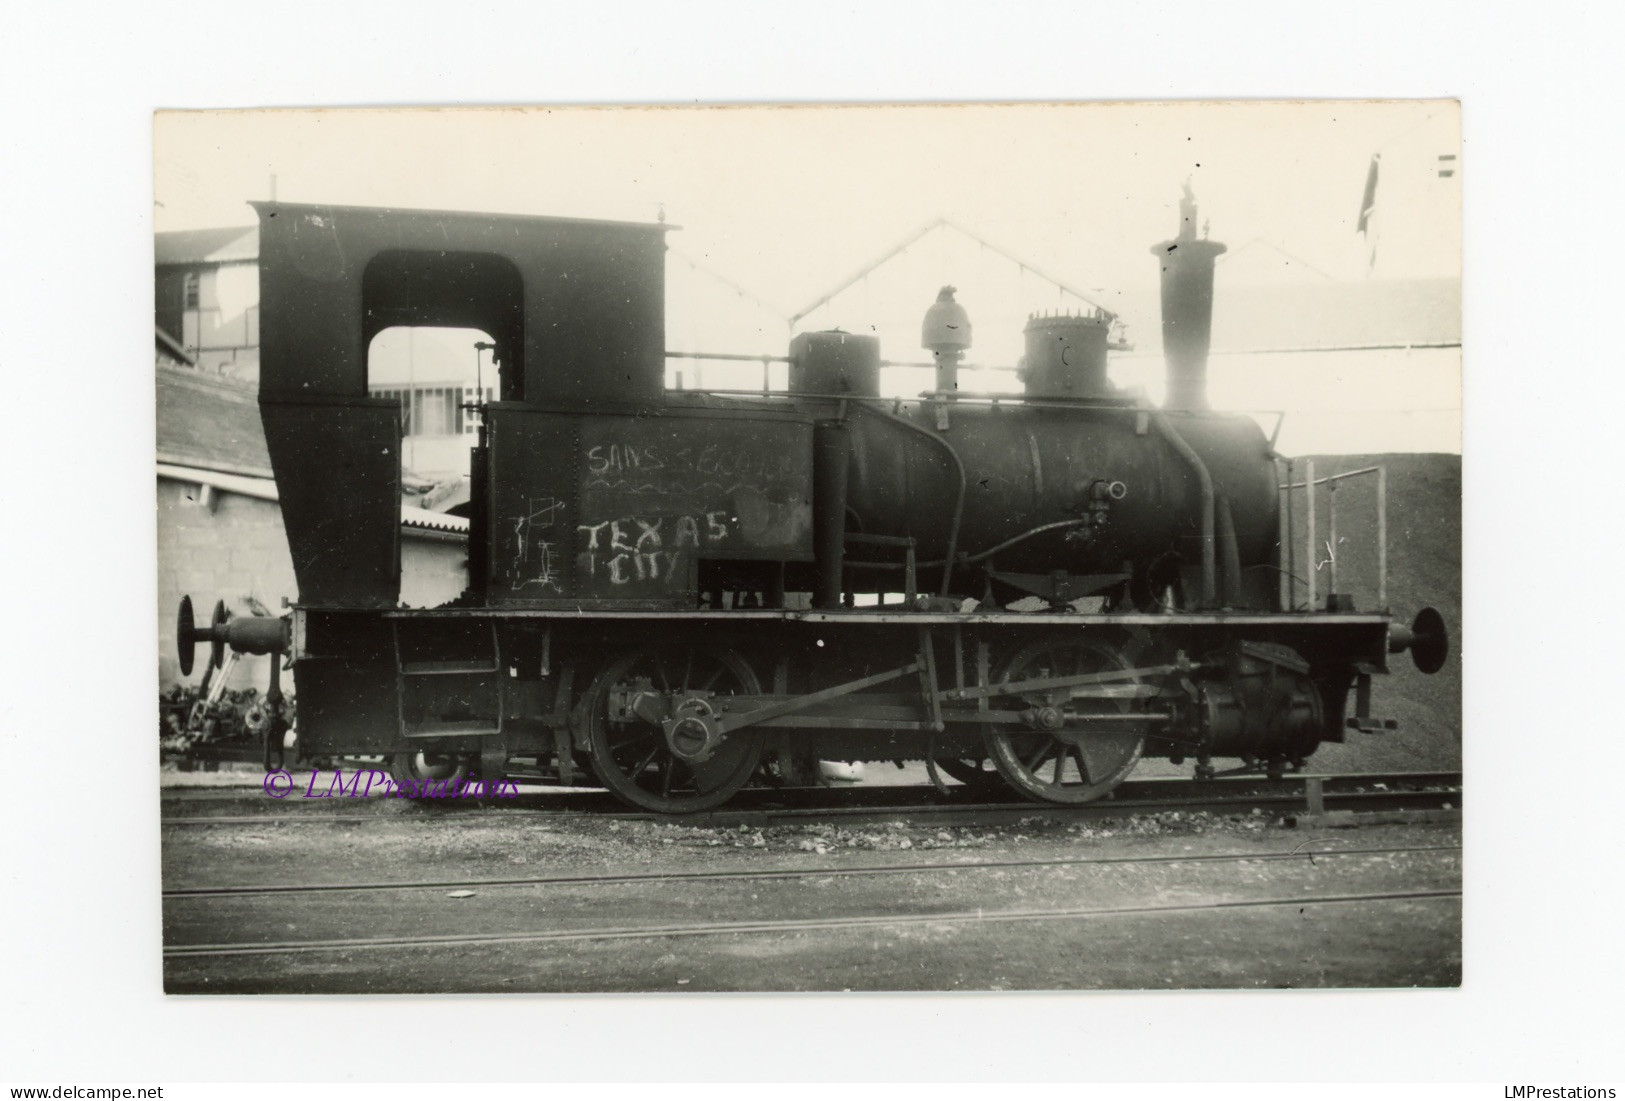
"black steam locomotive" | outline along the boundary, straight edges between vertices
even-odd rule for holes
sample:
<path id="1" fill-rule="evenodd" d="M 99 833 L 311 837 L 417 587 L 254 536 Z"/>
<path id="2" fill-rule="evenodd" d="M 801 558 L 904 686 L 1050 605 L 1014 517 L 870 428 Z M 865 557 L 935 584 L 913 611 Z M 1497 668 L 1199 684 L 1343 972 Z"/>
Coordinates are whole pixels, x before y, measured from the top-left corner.
<path id="1" fill-rule="evenodd" d="M 184 661 L 197 640 L 288 656 L 298 693 L 302 755 L 389 755 L 402 781 L 477 770 L 486 778 L 542 774 L 570 784 L 587 773 L 629 804 L 670 813 L 714 808 L 755 778 L 793 776 L 808 760 L 924 760 L 966 783 L 1006 783 L 1036 800 L 1078 803 L 1109 793 L 1147 752 L 1212 773 L 1216 757 L 1271 773 L 1300 766 L 1321 742 L 1370 722 L 1370 679 L 1404 648 L 1430 673 L 1445 659 L 1444 625 L 1430 609 L 1407 628 L 1335 591 L 1317 596 L 1315 563 L 1294 561 L 1302 519 L 1314 547 L 1312 472 L 1295 523 L 1281 460 L 1251 418 L 1208 412 L 1204 388 L 1217 243 L 1197 237 L 1188 195 L 1178 236 L 1152 249 L 1161 266 L 1169 400 L 1159 410 L 1106 380 L 1109 314 L 1032 318 L 1020 395 L 969 395 L 956 386 L 970 323 L 947 287 L 924 322 L 938 384 L 915 402 L 880 398 L 878 341 L 839 332 L 802 333 L 791 342 L 788 392 L 669 391 L 665 386 L 664 225 L 261 203 L 261 411 L 300 593 L 288 619 L 180 624 Z M 499 398 L 483 405 L 472 461 L 467 592 L 447 607 L 412 609 L 399 603 L 402 416 L 396 399 L 369 397 L 365 350 L 376 333 L 395 325 L 476 327 L 493 336 Z"/>

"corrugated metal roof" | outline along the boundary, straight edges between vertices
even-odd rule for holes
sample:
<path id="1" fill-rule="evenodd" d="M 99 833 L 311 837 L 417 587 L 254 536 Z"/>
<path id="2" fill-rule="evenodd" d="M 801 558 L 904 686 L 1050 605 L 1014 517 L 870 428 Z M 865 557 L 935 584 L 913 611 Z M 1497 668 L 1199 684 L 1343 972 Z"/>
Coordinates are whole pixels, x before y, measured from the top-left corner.
<path id="1" fill-rule="evenodd" d="M 469 530 L 469 520 L 465 517 L 444 513 L 435 512 L 411 506 L 402 505 L 402 515 L 403 525 L 409 527 L 466 534 Z"/>
<path id="2" fill-rule="evenodd" d="M 154 240 L 155 264 L 160 266 L 255 261 L 258 257 L 258 226 L 239 226 L 155 233 Z"/>
<path id="3" fill-rule="evenodd" d="M 231 493 L 267 501 L 279 501 L 279 496 L 274 480 L 175 464 L 160 462 L 157 466 L 157 474 L 159 478 L 213 487 Z M 466 535 L 470 527 L 467 517 L 438 513 L 403 505 L 401 511 L 403 528 Z"/>

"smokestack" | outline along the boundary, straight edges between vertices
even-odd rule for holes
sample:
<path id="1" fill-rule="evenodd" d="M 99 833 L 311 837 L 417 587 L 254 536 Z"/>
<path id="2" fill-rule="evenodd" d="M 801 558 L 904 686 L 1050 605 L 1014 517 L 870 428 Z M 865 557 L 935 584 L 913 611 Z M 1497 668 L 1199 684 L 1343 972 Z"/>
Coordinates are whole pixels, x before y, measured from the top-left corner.
<path id="1" fill-rule="evenodd" d="M 1207 364 L 1211 340 L 1214 271 L 1216 258 L 1227 250 L 1224 244 L 1196 237 L 1197 205 L 1187 180 L 1180 205 L 1181 219 L 1177 238 L 1154 246 L 1151 253 L 1159 259 L 1161 274 L 1162 333 L 1166 364 L 1166 395 L 1163 407 L 1173 410 L 1207 411 Z"/>

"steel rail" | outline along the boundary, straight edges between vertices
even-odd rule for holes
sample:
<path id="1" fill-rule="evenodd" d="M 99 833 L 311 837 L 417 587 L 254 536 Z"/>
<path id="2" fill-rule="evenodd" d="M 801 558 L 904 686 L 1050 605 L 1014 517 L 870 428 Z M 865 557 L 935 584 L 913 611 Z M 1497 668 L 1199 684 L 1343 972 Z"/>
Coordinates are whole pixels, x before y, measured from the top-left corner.
<path id="1" fill-rule="evenodd" d="M 1452 799 L 1458 807 L 1462 797 L 1459 773 L 1403 773 L 1303 776 L 1281 781 L 1244 777 L 1201 781 L 1182 779 L 1128 781 L 1109 798 L 1079 805 L 1028 802 L 823 805 L 810 807 L 725 807 L 698 815 L 666 815 L 621 809 L 603 812 L 575 809 L 515 808 L 481 809 L 479 814 L 419 815 L 338 814 L 297 812 L 278 814 L 165 816 L 162 825 L 253 825 L 278 826 L 288 823 L 486 822 L 533 818 L 571 818 L 618 821 L 653 821 L 707 825 L 787 820 L 919 817 L 938 820 L 944 816 L 1114 818 L 1149 812 L 1262 807 L 1283 810 L 1304 809 L 1308 795 L 1299 782 L 1317 779 L 1328 785 L 1421 785 L 1427 790 L 1325 791 L 1323 798 L 1328 809 L 1353 809 L 1364 803 L 1437 803 Z M 933 789 L 925 787 L 870 789 L 928 796 Z M 1215 794 L 1179 791 L 1182 785 L 1201 785 Z M 1130 793 L 1136 786 L 1149 794 L 1136 798 Z M 865 789 L 839 790 L 843 797 Z M 1240 790 L 1267 786 L 1276 790 Z"/>
<path id="2" fill-rule="evenodd" d="M 924 914 L 893 914 L 842 918 L 702 923 L 586 930 L 553 930 L 490 934 L 431 935 L 234 944 L 199 944 L 166 946 L 162 954 L 168 959 L 216 956 L 273 955 L 368 949 L 480 946 L 503 944 L 780 933 L 944 924 L 975 924 L 1080 919 L 1229 910 L 1462 898 L 1460 888 L 1370 893 L 1227 900 L 1182 904 L 1024 910 L 971 911 Z"/>
<path id="3" fill-rule="evenodd" d="M 1043 869 L 1075 866 L 1244 862 L 1252 860 L 1270 861 L 1370 855 L 1422 852 L 1461 852 L 1461 845 L 1422 845 L 1350 849 L 1307 849 L 1302 846 L 1288 852 L 1192 854 L 1118 857 L 1083 857 L 957 862 L 931 862 L 836 868 L 735 869 L 685 872 L 653 872 L 498 879 L 338 884 L 308 883 L 173 889 L 161 892 L 164 899 L 210 898 L 286 894 L 403 891 L 473 888 L 587 886 L 677 882 L 790 880 L 831 876 L 854 877 L 1011 869 Z"/>
<path id="4" fill-rule="evenodd" d="M 954 824 L 943 820 L 957 816 L 974 825 L 979 816 L 989 824 L 1028 817 L 1079 819 L 1117 818 L 1173 811 L 1223 811 L 1238 808 L 1266 808 L 1276 811 L 1306 811 L 1306 796 L 1299 794 L 1246 794 L 1200 799 L 1178 798 L 1100 800 L 1083 804 L 1060 804 L 1025 801 L 1008 803 L 829 806 L 822 807 L 718 810 L 696 814 L 668 814 L 637 812 L 523 809 L 454 817 L 345 814 L 325 815 L 296 813 L 281 817 L 266 815 L 216 816 L 200 815 L 163 819 L 163 825 L 281 825 L 297 823 L 484 822 L 532 818 L 662 822 L 703 826 L 788 823 L 829 818 L 856 821 L 919 818 L 941 825 Z M 1327 792 L 1323 797 L 1326 810 L 1391 809 L 1400 804 L 1418 808 L 1451 800 L 1458 808 L 1462 797 L 1460 788 L 1427 791 Z"/>
<path id="5" fill-rule="evenodd" d="M 284 818 L 261 815 L 235 816 L 195 816 L 165 820 L 164 825 L 281 826 L 294 823 L 369 824 L 396 822 L 476 824 L 509 823 L 522 819 L 593 820 L 678 824 L 709 828 L 747 826 L 768 827 L 820 822 L 875 823 L 908 819 L 926 826 L 991 826 L 1018 823 L 1028 818 L 1091 821 L 1117 819 L 1157 813 L 1199 811 L 1221 814 L 1259 808 L 1279 815 L 1313 813 L 1303 795 L 1237 795 L 1200 801 L 1185 799 L 1105 800 L 1076 805 L 1025 802 L 994 804 L 919 804 L 908 806 L 875 806 L 726 810 L 687 815 L 527 809 L 457 817 L 294 814 Z M 1388 810 L 1459 809 L 1463 798 L 1459 789 L 1425 791 L 1325 793 L 1321 811 L 1383 811 Z"/>

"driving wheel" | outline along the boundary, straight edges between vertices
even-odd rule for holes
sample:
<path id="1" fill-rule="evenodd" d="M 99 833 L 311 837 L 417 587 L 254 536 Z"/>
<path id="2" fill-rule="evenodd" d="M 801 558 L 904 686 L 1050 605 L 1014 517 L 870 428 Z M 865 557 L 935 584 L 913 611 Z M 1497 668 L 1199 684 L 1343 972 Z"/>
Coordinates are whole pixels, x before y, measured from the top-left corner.
<path id="1" fill-rule="evenodd" d="M 1021 708 L 1031 719 L 1024 725 L 994 728 L 987 735 L 988 752 L 998 771 L 1011 786 L 1037 800 L 1066 804 L 1084 804 L 1110 792 L 1134 769 L 1144 748 L 1145 724 L 1128 717 L 1141 710 L 1137 679 L 1106 679 L 1086 686 L 1039 689 L 1003 698 L 1001 706 Z M 1043 639 L 1020 649 L 1009 661 L 1000 680 L 1001 684 L 1088 674 L 1107 674 L 1135 667 L 1123 648 L 1099 640 Z"/>
<path id="2" fill-rule="evenodd" d="M 726 712 L 725 697 L 760 694 L 759 682 L 747 663 L 733 650 L 675 645 L 638 649 L 611 663 L 597 678 L 584 697 L 586 727 L 594 769 L 603 785 L 623 801 L 641 808 L 664 813 L 691 813 L 718 807 L 745 785 L 757 767 L 762 751 L 762 732 L 751 728 L 718 735 L 715 724 Z"/>

